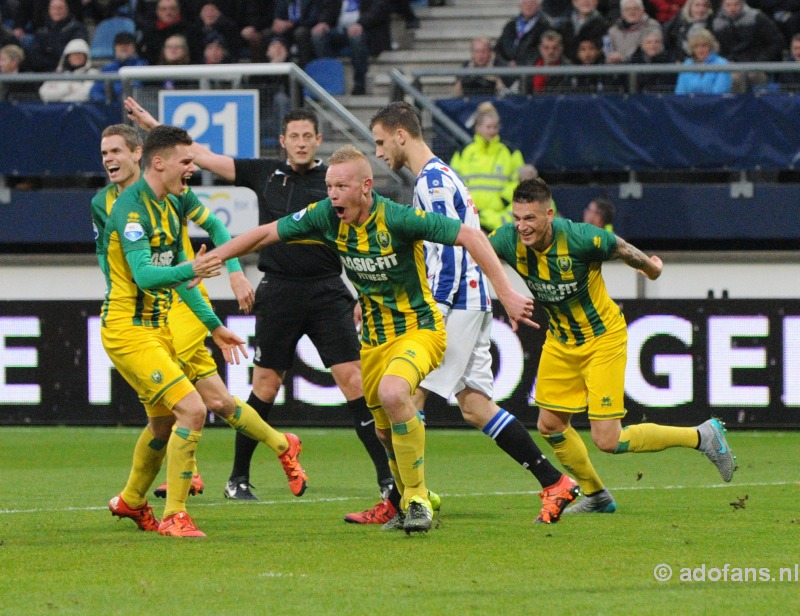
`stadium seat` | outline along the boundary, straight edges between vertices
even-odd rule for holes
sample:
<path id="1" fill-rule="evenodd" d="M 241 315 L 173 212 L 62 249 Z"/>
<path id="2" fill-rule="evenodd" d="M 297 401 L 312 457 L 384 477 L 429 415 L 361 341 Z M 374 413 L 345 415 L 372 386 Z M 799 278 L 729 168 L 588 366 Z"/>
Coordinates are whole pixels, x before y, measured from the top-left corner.
<path id="1" fill-rule="evenodd" d="M 335 96 L 345 94 L 345 71 L 342 62 L 336 58 L 318 58 L 308 62 L 304 68 L 305 72 L 330 94 Z M 304 90 L 304 96 L 314 98 L 308 90 Z"/>
<path id="2" fill-rule="evenodd" d="M 132 19 L 125 17 L 112 17 L 102 21 L 97 24 L 92 40 L 90 48 L 91 55 L 93 60 L 110 60 L 114 58 L 113 40 L 116 34 L 123 31 L 131 33 L 135 33 L 135 23 Z"/>

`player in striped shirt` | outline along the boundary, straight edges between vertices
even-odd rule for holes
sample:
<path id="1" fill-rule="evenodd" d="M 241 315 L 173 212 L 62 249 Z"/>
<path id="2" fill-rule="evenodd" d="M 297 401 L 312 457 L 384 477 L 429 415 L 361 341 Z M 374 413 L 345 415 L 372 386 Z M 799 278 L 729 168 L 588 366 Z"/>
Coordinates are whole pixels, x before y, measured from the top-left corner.
<path id="1" fill-rule="evenodd" d="M 535 522 L 556 523 L 563 510 L 578 494 L 578 485 L 548 461 L 521 422 L 493 400 L 492 358 L 490 352 L 492 317 L 489 289 L 480 267 L 463 247 L 424 242 L 429 283 L 435 300 L 445 320 L 448 334 L 447 350 L 440 366 L 422 381 L 414 396 L 417 408 L 422 409 L 429 391 L 448 399 L 454 393 L 465 420 L 488 436 L 511 457 L 535 476 L 542 488 L 542 509 Z M 435 156 L 423 139 L 421 124 L 414 109 L 406 102 L 395 102 L 384 107 L 371 119 L 371 127 L 376 144 L 376 154 L 397 172 L 405 165 L 416 175 L 414 206 L 424 211 L 442 214 L 480 231 L 479 217 L 468 190 L 456 173 Z"/>
<path id="2" fill-rule="evenodd" d="M 539 407 L 538 429 L 551 445 L 562 464 L 575 475 L 586 497 L 565 511 L 613 513 L 617 506 L 594 469 L 582 440 L 570 423 L 573 414 L 588 411 L 593 442 L 602 450 L 610 453 L 651 452 L 676 447 L 699 449 L 714 463 L 725 482 L 731 481 L 736 466 L 720 420 L 711 419 L 696 427 L 676 427 L 645 423 L 621 427 L 626 411 L 624 405 L 624 379 L 627 356 L 627 325 L 620 308 L 608 295 L 601 271 L 602 262 L 618 258 L 653 281 L 661 275 L 663 264 L 658 256 L 648 257 L 637 248 L 612 233 L 588 224 L 553 218 L 551 191 L 544 181 L 538 178 L 521 182 L 514 192 L 512 206 L 513 222 L 498 229 L 488 237 L 498 256 L 518 272 L 537 301 L 541 303 L 548 316 L 548 330 L 539 365 L 536 383 L 535 402 Z"/>
<path id="3" fill-rule="evenodd" d="M 406 512 L 403 527 L 406 533 L 430 530 L 432 509 L 425 482 L 425 427 L 412 400 L 412 394 L 424 378 L 441 362 L 446 344 L 444 324 L 428 285 L 424 257 L 423 240 L 466 247 L 491 281 L 515 328 L 520 321 L 531 325 L 532 301 L 513 290 L 505 273 L 482 232 L 453 219 L 400 205 L 382 197 L 373 191 L 372 170 L 365 155 L 351 146 L 344 146 L 329 158 L 326 182 L 329 197 L 295 214 L 243 234 L 211 252 L 224 259 L 239 256 L 278 241 L 308 241 L 326 244 L 336 251 L 350 280 L 358 293 L 363 315 L 361 360 L 364 391 L 368 404 L 376 419 L 376 429 L 389 454 L 391 468 L 402 497 L 400 508 Z"/>
<path id="4" fill-rule="evenodd" d="M 238 362 L 238 350 L 243 349 L 244 341 L 224 327 L 197 289 L 187 290 L 181 285 L 196 276 L 210 277 L 218 274 L 220 261 L 200 250 L 194 260 L 186 263 L 184 221 L 189 216 L 204 225 L 212 215 L 185 186 L 194 169 L 189 147 L 193 141 L 183 129 L 160 127 L 149 135 L 142 149 L 134 130 L 126 127 L 106 129 L 101 144 L 106 168 L 113 183 L 123 190 L 108 208 L 109 189 L 93 201 L 93 220 L 97 234 L 98 259 L 107 281 L 107 295 L 103 306 L 101 336 L 105 350 L 121 374 L 138 393 L 148 415 L 148 424 L 137 441 L 131 473 L 123 492 L 111 499 L 109 507 L 113 515 L 130 518 L 142 529 L 172 536 L 204 537 L 184 508 L 195 470 L 195 451 L 205 419 L 207 405 L 214 409 L 230 426 L 270 446 L 300 474 L 297 479 L 304 490 L 306 477 L 297 461 L 300 440 L 279 433 L 266 424 L 251 407 L 229 395 L 204 345 L 191 357 L 177 357 L 168 323 L 175 289 L 196 316 L 212 335 L 228 361 Z M 162 521 L 156 520 L 145 496 L 167 455 L 167 498 Z M 215 233 L 219 241 L 229 236 L 224 228 Z M 138 171 L 139 156 L 145 161 L 144 175 Z"/>

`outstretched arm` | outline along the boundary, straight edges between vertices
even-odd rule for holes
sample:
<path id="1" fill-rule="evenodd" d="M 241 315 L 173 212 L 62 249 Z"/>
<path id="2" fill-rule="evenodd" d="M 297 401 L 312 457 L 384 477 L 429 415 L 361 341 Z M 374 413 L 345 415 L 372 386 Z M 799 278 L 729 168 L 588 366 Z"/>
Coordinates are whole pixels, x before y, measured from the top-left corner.
<path id="1" fill-rule="evenodd" d="M 491 282 L 496 294 L 506 310 L 511 320 L 512 328 L 516 332 L 519 321 L 537 329 L 539 325 L 531 320 L 534 305 L 533 300 L 515 291 L 500 261 L 488 240 L 482 231 L 462 225 L 456 240 L 456 245 L 463 246 L 471 255 Z"/>
<path id="2" fill-rule="evenodd" d="M 211 251 L 209 255 L 217 256 L 222 262 L 235 257 L 239 257 L 254 252 L 267 245 L 280 241 L 280 237 L 277 229 L 277 220 L 254 228 L 234 238 Z"/>
<path id="3" fill-rule="evenodd" d="M 194 162 L 201 168 L 210 171 L 231 182 L 235 182 L 235 170 L 234 159 L 228 156 L 215 154 L 210 149 L 195 142 L 191 145 L 191 150 L 194 157 Z M 139 125 L 144 131 L 149 131 L 161 123 L 157 120 L 132 97 L 128 97 L 124 102 L 125 109 L 129 117 Z"/>
<path id="4" fill-rule="evenodd" d="M 617 236 L 617 246 L 612 257 L 614 259 L 618 258 L 637 271 L 651 280 L 656 280 L 661 274 L 663 267 L 663 263 L 661 259 L 654 255 L 649 257 L 636 247 Z"/>

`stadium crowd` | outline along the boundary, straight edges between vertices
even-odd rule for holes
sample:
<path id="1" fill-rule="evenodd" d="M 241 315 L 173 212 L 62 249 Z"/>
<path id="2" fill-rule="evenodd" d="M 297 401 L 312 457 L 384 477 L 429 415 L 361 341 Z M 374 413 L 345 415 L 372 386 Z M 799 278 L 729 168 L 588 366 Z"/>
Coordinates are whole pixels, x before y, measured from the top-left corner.
<path id="1" fill-rule="evenodd" d="M 92 66 L 109 72 L 129 64 L 153 65 L 293 61 L 303 66 L 315 58 L 350 55 L 353 69 L 352 95 L 366 94 L 369 60 L 392 47 L 391 13 L 399 15 L 410 30 L 420 27 L 420 21 L 408 0 L 248 0 L 0 0 L 0 72 L 93 71 Z M 494 41 L 482 36 L 471 43 L 471 57 L 465 67 L 509 66 L 558 66 L 614 64 L 724 63 L 796 60 L 793 46 L 800 48 L 800 7 L 788 1 L 719 0 L 519 0 L 518 14 L 510 18 Z M 623 92 L 627 85 L 615 75 L 536 76 L 526 85 L 513 78 L 469 78 L 457 81 L 457 96 L 503 95 L 508 93 Z M 783 73 L 774 79 L 766 74 L 733 73 L 717 80 L 692 79 L 689 89 L 672 74 L 644 74 L 637 87 L 643 91 L 670 92 L 742 92 L 774 82 L 777 86 L 792 87 L 799 78 L 796 73 Z M 66 46 L 77 39 L 91 44 L 97 26 L 108 19 L 127 18 L 130 27 L 122 34 L 112 59 L 96 59 L 87 51 L 84 58 L 64 58 Z M 45 100 L 101 100 L 108 91 L 99 87 L 70 88 L 66 98 L 54 98 L 50 87 Z M 0 91 L 2 97 L 30 97 L 30 86 Z M 692 47 L 690 39 L 703 30 L 703 42 Z M 169 82 L 164 87 L 180 88 L 184 84 Z"/>

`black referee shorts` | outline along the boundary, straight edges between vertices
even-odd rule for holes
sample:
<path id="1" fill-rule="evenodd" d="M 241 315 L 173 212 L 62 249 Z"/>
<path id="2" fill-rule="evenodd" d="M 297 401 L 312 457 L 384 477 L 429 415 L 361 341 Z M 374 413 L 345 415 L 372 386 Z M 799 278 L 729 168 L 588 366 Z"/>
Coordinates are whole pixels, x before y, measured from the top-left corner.
<path id="1" fill-rule="evenodd" d="M 354 298 L 339 276 L 310 281 L 290 281 L 265 275 L 256 291 L 254 311 L 256 317 L 254 365 L 280 372 L 289 370 L 292 366 L 298 341 L 306 334 L 317 349 L 325 367 L 358 360 L 360 356 L 360 344 L 353 319 Z"/>

